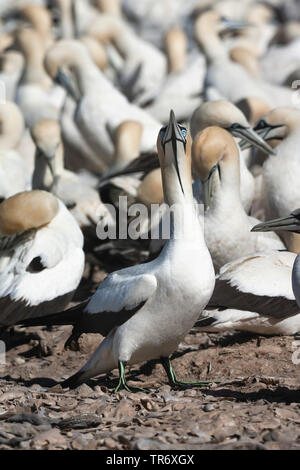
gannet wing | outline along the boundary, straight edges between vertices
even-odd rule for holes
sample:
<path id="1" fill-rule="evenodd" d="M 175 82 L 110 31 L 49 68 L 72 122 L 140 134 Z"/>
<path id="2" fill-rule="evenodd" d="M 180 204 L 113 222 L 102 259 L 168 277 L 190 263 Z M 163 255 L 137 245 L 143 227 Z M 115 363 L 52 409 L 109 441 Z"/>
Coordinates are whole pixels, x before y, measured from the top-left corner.
<path id="1" fill-rule="evenodd" d="M 261 315 L 280 320 L 298 314 L 300 310 L 295 300 L 292 288 L 291 276 L 293 265 L 296 255 L 288 252 L 273 252 L 246 257 L 228 264 L 222 268 L 216 281 L 215 290 L 207 308 L 218 309 L 233 309 L 250 312 L 255 312 Z"/>
<path id="2" fill-rule="evenodd" d="M 80 328 L 95 328 L 95 330 L 105 336 L 113 329 L 124 323 L 132 317 L 135 313 L 139 311 L 153 294 L 157 287 L 156 277 L 151 274 L 143 274 L 134 276 L 126 274 L 125 270 L 110 274 L 101 284 L 84 309 L 82 318 L 80 322 Z"/>

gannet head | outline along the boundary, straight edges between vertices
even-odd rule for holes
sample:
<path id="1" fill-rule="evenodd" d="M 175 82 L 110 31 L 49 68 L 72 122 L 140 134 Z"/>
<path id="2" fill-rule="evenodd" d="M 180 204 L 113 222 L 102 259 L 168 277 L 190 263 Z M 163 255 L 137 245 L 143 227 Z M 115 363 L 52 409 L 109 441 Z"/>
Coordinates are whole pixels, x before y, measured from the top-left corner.
<path id="1" fill-rule="evenodd" d="M 175 201 L 178 200 L 177 194 L 185 196 L 191 194 L 191 172 L 190 149 L 190 140 L 186 128 L 177 123 L 174 112 L 171 110 L 169 121 L 167 126 L 162 127 L 158 135 L 157 143 L 158 155 L 162 172 L 162 175 L 165 197 L 168 203 L 171 199 Z M 167 192 L 164 188 L 168 187 Z"/>
<path id="2" fill-rule="evenodd" d="M 210 10 L 200 14 L 195 23 L 195 32 L 196 38 L 201 40 L 201 31 L 205 30 L 212 31 L 219 33 L 232 31 L 241 30 L 249 26 L 248 23 L 232 20 L 223 16 L 218 11 Z"/>
<path id="3" fill-rule="evenodd" d="M 266 153 L 273 153 L 272 149 L 257 133 L 253 131 L 243 112 L 230 102 L 223 100 L 218 100 L 216 101 L 206 102 L 196 109 L 193 114 L 191 120 L 191 131 L 193 138 L 200 131 L 209 126 L 216 126 L 227 130 L 233 136 L 241 139 L 240 147 L 245 143 L 245 142 L 260 149 Z"/>
<path id="4" fill-rule="evenodd" d="M 44 159 L 50 170 L 54 179 L 56 175 L 55 166 L 55 158 L 60 150 L 61 153 L 63 151 L 62 146 L 60 127 L 57 121 L 49 119 L 45 119 L 38 122 L 31 130 L 31 135 L 35 143 L 37 149 L 36 152 L 36 158 L 40 158 Z"/>
<path id="5" fill-rule="evenodd" d="M 219 127 L 208 127 L 197 134 L 193 141 L 192 148 L 192 163 L 195 174 L 203 182 L 205 209 L 210 206 L 213 195 L 215 183 L 235 185 L 239 185 L 240 170 L 239 167 L 239 153 L 238 148 L 232 136 L 225 130 Z"/>
<path id="6" fill-rule="evenodd" d="M 59 209 L 59 205 L 57 199 L 51 194 L 45 191 L 35 190 L 34 191 L 30 191 L 19 193 L 7 199 L 0 204 L 0 236 L 8 236 L 27 231 L 33 229 L 37 229 L 50 223 L 56 215 Z"/>
<path id="7" fill-rule="evenodd" d="M 300 125 L 300 110 L 290 107 L 280 107 L 270 111 L 259 120 L 255 126 L 254 129 L 264 140 L 270 142 L 270 145 L 274 146 L 280 141 L 287 137 L 293 130 L 299 131 Z"/>

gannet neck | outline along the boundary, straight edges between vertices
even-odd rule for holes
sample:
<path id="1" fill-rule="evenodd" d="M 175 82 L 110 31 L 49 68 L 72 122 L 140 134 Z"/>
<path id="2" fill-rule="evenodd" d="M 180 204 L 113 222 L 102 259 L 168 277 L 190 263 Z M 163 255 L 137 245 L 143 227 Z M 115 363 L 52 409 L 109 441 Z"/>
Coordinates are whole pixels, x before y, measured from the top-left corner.
<path id="1" fill-rule="evenodd" d="M 7 102 L 5 103 L 0 103 L 0 150 L 12 149 L 18 146 L 20 142 L 24 132 L 25 125 L 23 116 L 17 105 L 12 102 Z"/>
<path id="2" fill-rule="evenodd" d="M 22 78 L 22 83 L 27 84 L 37 84 L 44 88 L 50 88 L 52 85 L 52 81 L 45 71 L 43 62 L 44 60 L 45 47 L 38 33 L 32 29 L 22 29 L 17 35 L 17 43 L 21 50 L 25 58 L 25 66 Z"/>
<path id="3" fill-rule="evenodd" d="M 140 154 L 141 140 L 142 136 L 143 128 L 140 122 L 127 120 L 121 123 L 116 129 L 114 136 L 115 148 L 115 163 L 116 165 L 124 163 L 129 161 L 135 158 Z"/>
<path id="4" fill-rule="evenodd" d="M 240 196 L 240 171 L 239 150 L 232 136 L 226 130 L 213 126 L 205 129 L 196 135 L 193 142 L 192 149 L 192 154 L 193 168 L 196 176 L 199 177 L 203 184 L 209 184 L 209 190 L 211 197 L 209 204 L 210 209 L 229 203 L 230 204 L 235 203 L 237 207 L 242 208 Z"/>
<path id="5" fill-rule="evenodd" d="M 86 35 L 80 37 L 80 41 L 86 46 L 94 62 L 98 67 L 100 70 L 104 70 L 108 65 L 108 56 L 106 52 L 105 47 L 98 41 L 94 38 L 90 36 Z"/>
<path id="6" fill-rule="evenodd" d="M 74 37 L 73 17 L 72 4 L 72 0 L 55 0 L 60 12 L 61 37 L 66 39 Z"/>
<path id="7" fill-rule="evenodd" d="M 184 68 L 186 64 L 187 43 L 187 39 L 185 34 L 183 30 L 179 28 L 174 28 L 169 30 L 166 34 L 165 40 L 165 44 L 168 61 L 168 69 L 169 73 L 180 73 Z"/>
<path id="8" fill-rule="evenodd" d="M 195 34 L 196 38 L 204 53 L 209 63 L 212 63 L 218 60 L 227 60 L 228 56 L 227 52 L 220 39 L 217 30 L 217 24 L 219 20 L 220 16 L 217 12 L 210 11 L 199 16 L 195 23 Z"/>
<path id="9" fill-rule="evenodd" d="M 0 52 L 2 53 L 9 47 L 13 44 L 13 36 L 10 34 L 2 32 L 1 34 L 0 32 Z"/>

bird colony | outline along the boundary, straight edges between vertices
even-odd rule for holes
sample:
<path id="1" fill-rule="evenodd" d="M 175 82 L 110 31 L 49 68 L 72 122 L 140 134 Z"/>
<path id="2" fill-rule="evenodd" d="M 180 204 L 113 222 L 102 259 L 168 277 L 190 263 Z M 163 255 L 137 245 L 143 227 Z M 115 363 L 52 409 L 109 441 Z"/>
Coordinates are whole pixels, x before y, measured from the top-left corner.
<path id="1" fill-rule="evenodd" d="M 139 387 L 131 385 L 127 375 L 132 365 L 153 360 L 161 361 L 166 379 L 174 390 L 209 387 L 215 380 L 188 382 L 176 375 L 170 360 L 190 330 L 210 334 L 238 331 L 267 336 L 294 335 L 300 331 L 300 119 L 300 1 L 219 0 L 0 0 L 0 339 L 22 332 L 69 327 L 64 348 L 76 348 L 82 335 L 103 335 L 86 364 L 79 361 L 71 376 L 61 378 L 61 389 L 73 389 L 95 377 L 118 371 L 118 382 L 109 392 L 151 392 L 141 382 Z M 85 280 L 87 269 L 91 280 L 94 272 L 104 272 L 102 279 L 79 299 L 77 294 Z"/>

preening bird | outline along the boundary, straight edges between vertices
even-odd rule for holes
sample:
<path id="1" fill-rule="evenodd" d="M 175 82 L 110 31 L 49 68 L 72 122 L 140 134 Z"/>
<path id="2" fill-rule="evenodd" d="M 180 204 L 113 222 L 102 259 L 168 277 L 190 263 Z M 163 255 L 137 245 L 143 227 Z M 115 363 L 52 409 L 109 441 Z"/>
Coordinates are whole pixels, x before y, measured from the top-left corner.
<path id="1" fill-rule="evenodd" d="M 5 327 L 13 325 L 22 320 L 35 317 L 39 317 L 64 308 L 71 299 L 82 277 L 84 265 L 83 237 L 78 225 L 73 217 L 62 203 L 52 195 L 44 191 L 35 191 L 20 192 L 0 203 L 0 326 Z"/>

